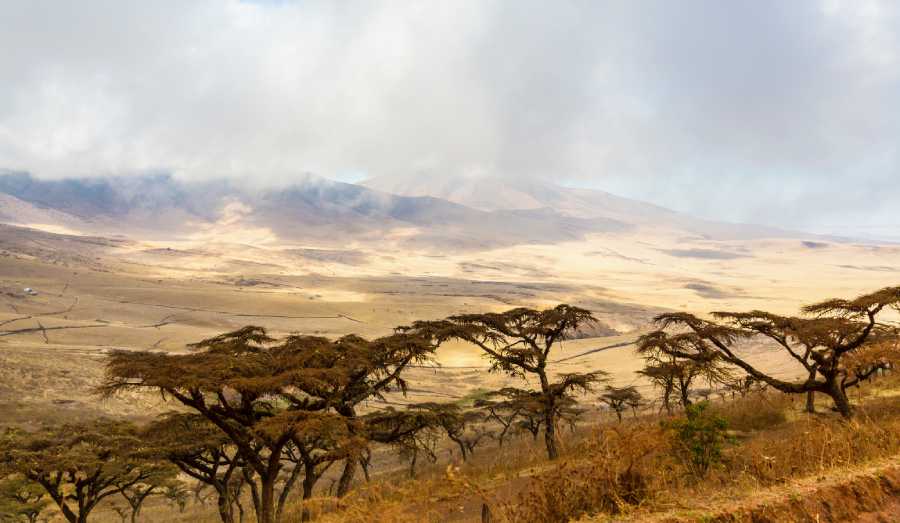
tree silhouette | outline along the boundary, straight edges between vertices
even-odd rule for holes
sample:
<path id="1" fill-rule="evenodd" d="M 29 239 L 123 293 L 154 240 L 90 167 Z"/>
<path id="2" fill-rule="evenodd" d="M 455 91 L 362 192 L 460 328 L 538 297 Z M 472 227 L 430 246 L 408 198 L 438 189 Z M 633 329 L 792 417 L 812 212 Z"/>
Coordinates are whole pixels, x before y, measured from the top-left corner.
<path id="1" fill-rule="evenodd" d="M 84 523 L 93 509 L 103 500 L 118 493 L 124 488 L 130 488 L 147 480 L 155 473 L 156 465 L 142 456 L 142 443 L 134 426 L 128 423 L 102 419 L 94 421 L 48 428 L 32 433 L 10 430 L 4 434 L 0 454 L 5 472 L 16 473 L 41 486 L 55 503 L 69 523 Z"/>
<path id="2" fill-rule="evenodd" d="M 630 408 L 634 410 L 639 406 L 642 398 L 637 389 L 633 386 L 619 387 L 607 386 L 605 390 L 599 398 L 601 402 L 609 406 L 616 414 L 619 422 L 622 422 L 622 413 L 626 410 Z"/>
<path id="3" fill-rule="evenodd" d="M 717 358 L 740 369 L 753 378 L 785 393 L 824 393 L 833 399 L 836 408 L 846 419 L 853 415 L 845 390 L 872 376 L 883 364 L 848 369 L 845 363 L 848 355 L 897 340 L 897 328 L 878 321 L 880 314 L 889 308 L 900 309 L 900 287 L 891 287 L 850 300 L 833 299 L 805 307 L 803 317 L 782 316 L 762 311 L 744 313 L 720 312 L 712 314 L 716 321 L 702 319 L 687 313 L 671 313 L 658 316 L 655 321 L 663 328 L 640 338 L 640 351 L 654 351 L 685 359 L 702 362 Z M 779 379 L 760 370 L 741 356 L 736 347 L 738 341 L 762 337 L 787 354 L 803 368 L 806 377 L 798 380 Z"/>
<path id="4" fill-rule="evenodd" d="M 484 352 L 491 362 L 492 370 L 523 378 L 530 377 L 538 381 L 545 434 L 545 442 L 549 459 L 558 458 L 558 448 L 556 425 L 562 400 L 577 392 L 586 392 L 603 379 L 603 372 L 560 374 L 555 381 L 551 381 L 548 369 L 551 354 L 558 344 L 574 335 L 580 327 L 597 322 L 589 311 L 563 304 L 554 308 L 541 311 L 524 308 L 513 309 L 503 313 L 470 314 L 450 317 L 444 320 L 415 322 L 410 330 L 433 338 L 439 344 L 452 339 L 458 339 L 474 344 Z"/>

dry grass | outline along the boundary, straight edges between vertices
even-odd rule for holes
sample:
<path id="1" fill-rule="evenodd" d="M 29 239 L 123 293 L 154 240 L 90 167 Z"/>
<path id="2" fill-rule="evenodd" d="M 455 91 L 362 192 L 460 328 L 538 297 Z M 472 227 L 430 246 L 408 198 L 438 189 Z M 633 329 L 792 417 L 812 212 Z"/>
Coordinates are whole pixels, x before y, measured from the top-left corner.
<path id="1" fill-rule="evenodd" d="M 598 520 L 701 520 L 740 499 L 747 500 L 810 478 L 841 478 L 862 466 L 900 455 L 900 403 L 895 393 L 900 387 L 900 377 L 894 375 L 856 396 L 863 401 L 854 420 L 847 423 L 820 404 L 820 414 L 809 415 L 802 411 L 803 402 L 775 393 L 752 395 L 736 401 L 715 404 L 711 410 L 727 419 L 738 437 L 726 448 L 722 464 L 703 478 L 695 478 L 671 452 L 671 437 L 661 425 L 662 416 L 647 415 L 621 423 L 601 422 L 565 435 L 563 459 L 550 464 L 544 457 L 541 442 L 533 442 L 530 437 L 515 439 L 501 449 L 491 446 L 481 447 L 468 463 L 442 463 L 421 469 L 416 480 L 408 479 L 402 467 L 379 476 L 341 500 L 322 496 L 304 504 L 318 520 L 326 523 L 481 521 L 483 505 L 489 506 L 493 522 L 559 522 L 588 517 Z M 213 507 L 191 507 L 183 514 L 176 514 L 163 505 L 148 507 L 145 517 L 153 521 L 216 523 Z M 289 506 L 285 521 L 299 521 L 303 506 L 298 502 Z M 98 513 L 97 522 L 116 521 L 112 514 Z M 789 504 L 793 512 L 811 504 Z"/>

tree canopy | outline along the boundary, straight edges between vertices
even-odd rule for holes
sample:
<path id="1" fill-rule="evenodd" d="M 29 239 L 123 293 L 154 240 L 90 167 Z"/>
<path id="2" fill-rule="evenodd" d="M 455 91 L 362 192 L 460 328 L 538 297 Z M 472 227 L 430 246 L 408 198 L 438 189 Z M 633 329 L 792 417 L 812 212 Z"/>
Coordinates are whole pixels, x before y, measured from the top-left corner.
<path id="1" fill-rule="evenodd" d="M 890 309 L 900 310 L 900 287 L 892 287 L 851 299 L 832 299 L 804 307 L 802 316 L 783 316 L 763 311 L 712 313 L 713 320 L 702 319 L 688 313 L 671 313 L 659 315 L 655 320 L 662 329 L 643 336 L 639 342 L 640 351 L 654 351 L 694 361 L 707 361 L 717 359 L 741 369 L 756 380 L 786 393 L 821 392 L 833 398 L 837 411 L 850 418 L 852 410 L 845 391 L 847 387 L 854 386 L 884 365 L 873 359 L 871 364 L 850 368 L 845 364 L 853 360 L 845 356 L 896 342 L 898 334 L 896 327 L 879 321 L 880 315 Z M 738 349 L 740 342 L 759 338 L 767 340 L 775 347 L 786 352 L 805 372 L 805 377 L 794 380 L 779 378 L 763 371 L 743 357 Z"/>
<path id="2" fill-rule="evenodd" d="M 574 336 L 579 328 L 597 322 L 591 312 L 565 303 L 550 309 L 542 310 L 519 308 L 500 313 L 471 314 L 452 316 L 444 320 L 415 322 L 408 330 L 434 339 L 438 345 L 452 339 L 462 340 L 475 345 L 483 351 L 490 361 L 492 370 L 505 373 L 515 377 L 536 379 L 539 384 L 538 394 L 540 399 L 547 454 L 552 459 L 558 457 L 556 426 L 564 400 L 577 392 L 587 392 L 604 379 L 605 373 L 598 371 L 592 372 L 559 374 L 552 382 L 548 367 L 551 363 L 550 356 L 559 343 Z"/>

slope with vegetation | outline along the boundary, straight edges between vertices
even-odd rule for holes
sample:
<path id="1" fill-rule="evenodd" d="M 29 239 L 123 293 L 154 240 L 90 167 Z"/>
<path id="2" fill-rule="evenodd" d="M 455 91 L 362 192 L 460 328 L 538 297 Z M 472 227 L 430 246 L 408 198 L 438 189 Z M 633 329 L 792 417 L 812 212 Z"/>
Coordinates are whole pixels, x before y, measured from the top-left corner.
<path id="1" fill-rule="evenodd" d="M 70 523 L 123 519 L 158 521 L 284 522 L 289 521 L 568 521 L 580 518 L 654 520 L 779 520 L 747 503 L 743 513 L 724 510 L 722 500 L 751 499 L 754 494 L 784 488 L 788 496 L 802 496 L 789 486 L 802 478 L 847 474 L 860 467 L 884 471 L 885 479 L 874 486 L 859 478 L 883 502 L 897 492 L 893 469 L 900 451 L 900 408 L 897 377 L 890 373 L 900 358 L 900 333 L 894 316 L 900 311 L 900 286 L 848 300 L 830 300 L 805 308 L 801 316 L 787 317 L 762 312 L 713 314 L 711 320 L 681 313 L 658 316 L 659 330 L 642 336 L 638 350 L 647 360 L 642 374 L 660 391 L 660 401 L 650 405 L 634 387 L 600 387 L 605 372 L 560 373 L 555 347 L 595 320 L 589 311 L 563 304 L 543 311 L 520 308 L 501 313 L 456 315 L 443 320 L 414 322 L 380 338 L 291 335 L 276 339 L 263 328 L 250 326 L 195 343 L 189 352 L 117 351 L 108 356 L 105 381 L 98 392 L 106 396 L 140 393 L 160 394 L 173 410 L 147 426 L 107 418 L 26 432 L 8 429 L 0 443 L 4 519 L 30 521 L 55 511 Z M 448 340 L 463 340 L 481 349 L 495 370 L 519 379 L 522 387 L 483 391 L 457 402 L 395 405 L 393 399 L 409 390 L 408 369 L 427 363 Z M 789 353 L 803 370 L 795 380 L 766 374 L 742 356 L 742 342 L 760 338 Z M 800 520 L 816 511 L 816 521 L 836 521 L 878 504 L 860 502 L 843 510 L 802 499 L 780 505 Z M 615 412 L 613 420 L 589 407 L 596 400 Z M 204 501 L 211 493 L 217 507 L 206 509 Z M 684 413 L 676 413 L 672 395 L 677 396 Z M 837 414 L 822 410 L 825 397 Z M 534 444 L 543 433 L 543 450 Z"/>

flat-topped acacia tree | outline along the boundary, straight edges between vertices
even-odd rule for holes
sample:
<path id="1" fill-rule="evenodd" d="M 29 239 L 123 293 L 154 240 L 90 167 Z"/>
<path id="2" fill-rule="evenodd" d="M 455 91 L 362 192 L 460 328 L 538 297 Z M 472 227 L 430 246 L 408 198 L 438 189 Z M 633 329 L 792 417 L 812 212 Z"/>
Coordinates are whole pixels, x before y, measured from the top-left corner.
<path id="1" fill-rule="evenodd" d="M 43 488 L 69 523 L 84 523 L 100 502 L 126 489 L 149 480 L 158 473 L 159 464 L 146 459 L 143 452 L 143 444 L 135 427 L 130 423 L 102 419 L 80 423 L 45 428 L 32 433 L 9 430 L 0 438 L 0 461 L 3 474 L 18 474 Z"/>
<path id="2" fill-rule="evenodd" d="M 873 347 L 892 343 L 898 338 L 897 328 L 878 320 L 881 314 L 891 309 L 900 311 L 900 287 L 890 287 L 852 299 L 833 299 L 803 307 L 804 316 L 782 316 L 762 311 L 742 313 L 726 312 L 713 313 L 713 320 L 702 319 L 687 313 L 671 313 L 658 316 L 655 321 L 661 326 L 660 330 L 643 336 L 638 343 L 641 351 L 656 351 L 695 361 L 705 361 L 716 358 L 741 369 L 756 380 L 785 393 L 821 393 L 831 397 L 838 412 L 846 418 L 852 417 L 852 409 L 846 394 L 846 389 L 869 377 L 886 364 L 877 360 L 849 369 L 846 364 L 853 360 L 849 356 Z M 777 348 L 784 351 L 803 368 L 805 377 L 794 380 L 780 379 L 761 370 L 742 356 L 736 348 L 737 342 L 760 337 L 769 341 Z"/>
<path id="3" fill-rule="evenodd" d="M 400 327 L 394 334 L 370 340 L 354 335 L 345 336 L 330 343 L 327 351 L 319 347 L 315 364 L 326 369 L 333 368 L 340 369 L 340 380 L 311 382 L 299 388 L 305 395 L 328 397 L 329 409 L 352 423 L 348 426 L 353 436 L 368 441 L 391 444 L 393 437 L 401 438 L 403 433 L 392 435 L 378 430 L 367 430 L 364 422 L 360 422 L 359 404 L 371 399 L 384 399 L 384 394 L 391 392 L 406 393 L 407 387 L 403 374 L 410 364 L 424 364 L 432 358 L 437 347 L 431 338 Z M 337 496 L 342 497 L 349 491 L 356 473 L 360 467 L 362 453 L 348 455 L 336 491 Z M 300 336 L 287 338 L 285 344 L 304 344 L 311 338 Z"/>
<path id="4" fill-rule="evenodd" d="M 268 523 L 280 521 L 284 503 L 300 472 L 295 466 L 306 464 L 301 448 L 309 450 L 310 442 L 327 443 L 327 448 L 314 449 L 316 454 L 340 455 L 347 464 L 341 482 L 343 493 L 347 490 L 367 441 L 354 409 L 359 403 L 392 390 L 406 390 L 401 374 L 409 363 L 426 361 L 436 347 L 429 340 L 419 335 L 399 333 L 369 341 L 357 336 L 347 336 L 337 340 L 311 336 L 291 336 L 278 340 L 270 337 L 263 328 L 251 326 L 193 344 L 196 352 L 186 354 L 120 351 L 110 355 L 102 393 L 113 394 L 125 390 L 154 390 L 176 400 L 205 418 L 222 432 L 234 446 L 248 474 L 243 474 L 250 488 L 258 521 Z M 283 472 L 293 463 L 294 467 L 287 480 L 283 480 Z"/>
<path id="5" fill-rule="evenodd" d="M 645 367 L 637 372 L 650 380 L 653 385 L 662 390 L 662 406 L 670 415 L 672 411 L 672 395 L 676 392 L 683 408 L 687 408 L 692 402 L 690 398 L 693 387 L 698 379 L 704 380 L 711 386 L 716 383 L 727 384 L 733 381 L 731 374 L 728 369 L 717 355 L 710 353 L 708 358 L 697 358 L 693 359 L 681 358 L 661 350 L 658 346 L 650 344 L 639 344 L 638 353 L 645 358 Z"/>
<path id="6" fill-rule="evenodd" d="M 458 339 L 475 345 L 481 349 L 491 362 L 492 370 L 502 372 L 514 377 L 531 378 L 538 382 L 539 387 L 536 392 L 541 403 L 542 420 L 548 457 L 555 460 L 559 455 L 556 426 L 564 400 L 576 392 L 588 392 L 596 384 L 604 379 L 605 373 L 597 372 L 560 374 L 555 381 L 551 381 L 549 369 L 551 355 L 561 342 L 573 336 L 580 327 L 597 321 L 588 310 L 564 304 L 556 307 L 542 311 L 525 308 L 517 308 L 501 313 L 472 314 L 453 316 L 444 320 L 415 322 L 408 330 L 433 338 L 439 344 L 452 339 Z"/>
<path id="7" fill-rule="evenodd" d="M 600 396 L 600 401 L 605 404 L 615 412 L 620 423 L 622 422 L 622 413 L 630 407 L 635 413 L 643 398 L 635 386 L 631 386 L 619 387 L 607 386 L 604 391 Z"/>

